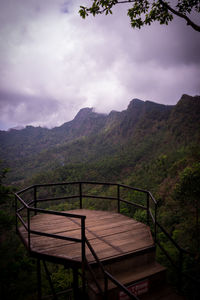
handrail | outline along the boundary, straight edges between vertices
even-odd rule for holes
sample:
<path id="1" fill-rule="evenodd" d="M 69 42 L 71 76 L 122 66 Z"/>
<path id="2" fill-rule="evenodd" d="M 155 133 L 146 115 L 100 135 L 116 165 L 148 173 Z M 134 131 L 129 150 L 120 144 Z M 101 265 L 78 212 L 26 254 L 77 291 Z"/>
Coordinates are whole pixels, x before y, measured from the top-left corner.
<path id="1" fill-rule="evenodd" d="M 154 197 L 149 190 L 148 193 L 151 198 L 155 204 L 156 206 L 158 204 Z"/>
<path id="2" fill-rule="evenodd" d="M 18 218 L 28 233 L 28 247 L 30 251 L 30 244 L 31 246 L 30 234 L 34 234 L 58 239 L 73 241 L 75 242 L 82 243 L 82 237 L 81 239 L 64 236 L 56 234 L 51 234 L 44 232 L 34 230 L 30 229 L 30 212 L 36 212 L 53 215 L 57 215 L 66 217 L 75 218 L 81 219 L 81 222 L 86 219 L 86 216 L 71 213 L 52 211 L 54 210 L 47 210 L 40 208 L 29 207 L 17 193 L 15 193 L 16 200 L 17 198 L 27 210 L 27 225 L 21 215 L 18 213 L 22 210 L 21 208 L 17 208 L 17 204 L 16 207 L 16 229 L 18 233 L 18 223 L 17 225 Z M 82 230 L 82 225 L 81 228 Z"/>
<path id="3" fill-rule="evenodd" d="M 99 259 L 93 248 L 87 238 L 86 239 L 86 243 L 90 251 L 94 257 L 96 261 L 104 275 L 105 276 L 109 279 L 117 286 L 127 295 L 131 298 L 129 299 L 138 300 L 140 299 L 135 295 L 130 292 L 127 288 L 116 279 L 110 273 L 104 269 L 103 265 Z M 105 287 L 105 293 L 107 292 Z M 99 285 L 98 283 L 98 287 L 100 287 Z"/>
<path id="4" fill-rule="evenodd" d="M 124 293 L 128 295 L 131 299 L 138 300 L 140 299 L 135 295 L 130 292 L 125 286 L 118 281 L 107 271 L 105 271 L 106 274 L 111 281 L 121 289 L 122 289 Z"/>
<path id="5" fill-rule="evenodd" d="M 21 190 L 14 194 L 15 195 L 16 215 L 16 230 L 18 230 L 18 219 L 20 221 L 28 232 L 28 242 L 30 248 L 30 233 L 39 234 L 49 236 L 51 236 L 48 234 L 37 231 L 30 230 L 30 212 L 39 213 L 51 214 L 81 219 L 81 227 L 82 231 L 81 235 L 81 239 L 75 239 L 71 238 L 73 241 L 82 243 L 82 257 L 84 260 L 85 254 L 85 242 L 92 253 L 89 244 L 89 242 L 85 236 L 85 226 L 84 224 L 85 216 L 83 216 L 50 210 L 46 210 L 41 208 L 36 208 L 37 202 L 63 200 L 80 198 L 80 208 L 82 208 L 82 198 L 89 198 L 111 200 L 116 200 L 118 204 L 117 205 L 117 210 L 120 214 L 120 203 L 124 203 L 135 207 L 141 209 L 146 210 L 147 218 L 147 224 L 150 225 L 150 218 L 154 226 L 153 231 L 155 244 L 159 246 L 162 251 L 179 273 L 180 277 L 183 275 L 186 276 L 183 272 L 182 268 L 183 264 L 183 254 L 187 254 L 194 257 L 194 254 L 180 247 L 164 228 L 157 220 L 157 211 L 158 203 L 150 191 L 145 190 L 138 188 L 132 187 L 127 185 L 108 182 L 80 181 L 73 181 L 71 182 L 52 183 L 44 184 L 35 184 Z M 61 197 L 37 198 L 37 190 L 44 187 L 67 186 L 71 185 L 77 185 L 79 188 L 79 193 L 76 195 L 65 196 Z M 83 185 L 101 185 L 110 187 L 111 186 L 117 188 L 117 192 L 115 196 L 106 196 L 92 195 L 85 193 L 83 193 L 82 188 Z M 166 250 L 157 239 L 157 232 L 159 228 L 170 241 L 177 250 L 179 254 L 179 261 L 178 265 L 175 263 Z M 130 190 L 146 194 L 146 206 L 141 204 L 128 201 L 122 198 L 120 193 L 122 189 Z M 34 198 L 30 200 L 26 203 L 22 198 L 22 194 L 30 190 L 34 190 Z M 19 213 L 24 210 L 28 211 L 27 212 L 27 216 L 28 226 L 25 222 L 23 218 Z M 106 277 L 113 281 L 112 275 L 105 271 L 102 264 L 102 271 Z M 21 207 L 17 208 L 17 201 L 21 202 Z M 56 235 L 51 235 L 52 237 L 59 238 L 61 237 Z M 98 261 L 97 256 L 94 260 Z M 33 208 L 32 203 L 34 206 Z"/>

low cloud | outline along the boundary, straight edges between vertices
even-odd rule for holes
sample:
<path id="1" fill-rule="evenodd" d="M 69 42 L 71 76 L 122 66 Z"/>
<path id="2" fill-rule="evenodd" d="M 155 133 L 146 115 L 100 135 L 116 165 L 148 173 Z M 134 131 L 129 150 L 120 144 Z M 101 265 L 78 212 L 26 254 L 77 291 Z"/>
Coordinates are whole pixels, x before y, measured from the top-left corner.
<path id="1" fill-rule="evenodd" d="M 90 17 L 85 20 L 81 19 L 78 13 L 79 7 L 84 2 L 79 0 L 70 1 L 50 0 L 46 1 L 32 0 L 28 1 L 24 0 L 14 1 L 1 0 L 0 16 L 2 21 L 0 31 L 0 95 L 1 125 L 3 129 L 13 126 L 31 124 L 51 127 L 56 126 L 72 119 L 81 107 L 95 107 L 96 111 L 107 113 L 113 109 L 118 110 L 125 109 L 132 98 L 139 98 L 167 104 L 175 104 L 184 92 L 192 95 L 200 94 L 200 42 L 199 35 L 177 18 L 167 26 L 161 26 L 157 23 L 139 30 L 130 28 L 125 6 L 123 9 L 115 8 L 112 16 L 104 16 Z"/>

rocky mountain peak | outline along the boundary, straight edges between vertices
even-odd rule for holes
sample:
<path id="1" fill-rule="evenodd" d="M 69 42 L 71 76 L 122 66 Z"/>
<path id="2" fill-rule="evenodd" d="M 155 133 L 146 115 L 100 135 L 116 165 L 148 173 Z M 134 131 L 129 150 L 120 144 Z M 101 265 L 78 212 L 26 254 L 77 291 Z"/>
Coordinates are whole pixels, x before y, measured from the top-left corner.
<path id="1" fill-rule="evenodd" d="M 131 109 L 142 107 L 144 103 L 145 102 L 139 99 L 135 98 L 131 100 L 128 106 L 127 110 L 133 110 Z"/>
<path id="2" fill-rule="evenodd" d="M 85 107 L 87 108 L 84 108 L 80 109 L 80 110 L 77 114 L 74 119 L 75 120 L 83 121 L 84 120 L 90 115 L 93 113 L 93 108 Z"/>

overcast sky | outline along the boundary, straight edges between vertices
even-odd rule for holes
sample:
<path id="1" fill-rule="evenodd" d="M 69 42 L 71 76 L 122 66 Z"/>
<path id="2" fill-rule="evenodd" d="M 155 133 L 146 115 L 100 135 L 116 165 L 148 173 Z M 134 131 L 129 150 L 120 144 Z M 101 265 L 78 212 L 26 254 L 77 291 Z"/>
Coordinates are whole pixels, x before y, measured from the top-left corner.
<path id="1" fill-rule="evenodd" d="M 127 7 L 118 5 L 112 16 L 100 16 L 81 19 L 78 13 L 79 6 L 85 4 L 87 0 L 0 0 L 0 118 L 0 129 L 6 130 L 11 127 L 22 125 L 27 125 L 53 127 L 73 119 L 77 112 L 84 107 L 94 107 L 97 112 L 108 113 L 112 110 L 125 110 L 131 99 L 136 98 L 167 104 L 176 104 L 182 94 L 186 93 L 192 95 L 200 95 L 200 34 L 185 25 L 185 22 L 176 18 L 169 26 L 152 25 L 139 30 L 131 28 L 127 14 Z"/>

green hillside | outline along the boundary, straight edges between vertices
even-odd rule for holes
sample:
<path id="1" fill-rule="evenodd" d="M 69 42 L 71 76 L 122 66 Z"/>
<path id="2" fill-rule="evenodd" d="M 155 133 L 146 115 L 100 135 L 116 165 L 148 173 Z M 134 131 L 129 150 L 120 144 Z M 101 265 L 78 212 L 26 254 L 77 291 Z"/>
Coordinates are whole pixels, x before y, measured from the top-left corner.
<path id="1" fill-rule="evenodd" d="M 159 204 L 158 219 L 180 246 L 194 253 L 194 258 L 185 262 L 184 267 L 189 273 L 199 279 L 200 269 L 200 226 L 199 222 L 200 210 L 199 196 L 200 192 L 200 96 L 192 97 L 184 94 L 175 106 L 168 106 L 137 99 L 133 99 L 126 110 L 119 112 L 113 111 L 107 115 L 95 113 L 92 108 L 85 108 L 80 111 L 73 120 L 53 129 L 37 128 L 29 126 L 21 130 L 0 131 L 0 138 L 1 147 L 0 154 L 2 168 L 10 168 L 9 172 L 1 171 L 1 183 L 2 195 L 8 194 L 11 189 L 24 187 L 31 184 L 70 181 L 90 181 L 117 182 L 149 190 L 153 193 Z M 1 216 L 1 239 L 5 242 L 5 231 L 6 227 L 13 228 L 14 221 L 12 217 L 13 211 L 11 204 L 2 200 L 1 207 L 3 212 Z M 169 242 L 159 233 L 160 240 L 173 257 L 177 260 L 177 254 Z M 192 286 L 187 286 L 187 295 L 192 294 L 187 299 L 195 299 L 197 292 Z M 158 251 L 158 258 L 161 263 L 169 267 L 169 264 L 164 256 Z M 4 251 L 8 255 L 13 236 L 9 235 L 9 240 L 5 245 Z M 134 214 L 134 218 L 144 221 L 144 213 L 138 210 Z M 13 265 L 20 272 L 18 266 L 9 256 L 7 261 Z M 175 284 L 177 280 L 171 268 L 170 277 Z M 88 205 L 92 208 L 96 208 L 94 202 L 88 200 Z M 22 253 L 22 249 L 16 243 L 16 253 Z M 11 271 L 6 274 L 14 279 L 16 274 Z M 105 203 L 101 202 L 97 208 L 105 209 Z M 31 268 L 32 262 L 28 260 L 23 263 Z M 128 214 L 127 208 L 124 206 L 124 213 Z M 6 271 L 9 266 L 4 263 Z M 94 189 L 93 193 L 100 192 Z M 5 188 L 5 184 L 11 186 Z M 61 203 L 59 209 L 63 209 Z M 22 297 L 18 299 L 29 299 Z"/>
<path id="2" fill-rule="evenodd" d="M 146 188 L 157 188 L 158 183 L 155 177 L 162 178 L 158 175 L 159 169 L 153 177 L 150 173 L 151 165 L 157 164 L 161 156 L 165 155 L 165 168 L 169 169 L 181 156 L 190 156 L 190 151 L 199 145 L 200 104 L 199 97 L 191 97 L 184 94 L 176 106 L 169 106 L 158 104 L 148 101 L 144 102 L 137 99 L 132 100 L 127 109 L 121 112 L 112 111 L 109 115 L 98 114 L 87 108 L 81 110 L 73 120 L 53 129 L 37 128 L 29 126 L 22 130 L 11 130 L 7 132 L 1 131 L 0 136 L 1 147 L 0 158 L 10 170 L 7 178 L 9 183 L 23 186 L 32 177 L 36 178 L 43 173 L 50 172 L 50 180 L 69 180 L 80 179 L 119 181 L 142 185 Z M 141 182 L 140 173 L 144 178 Z"/>

